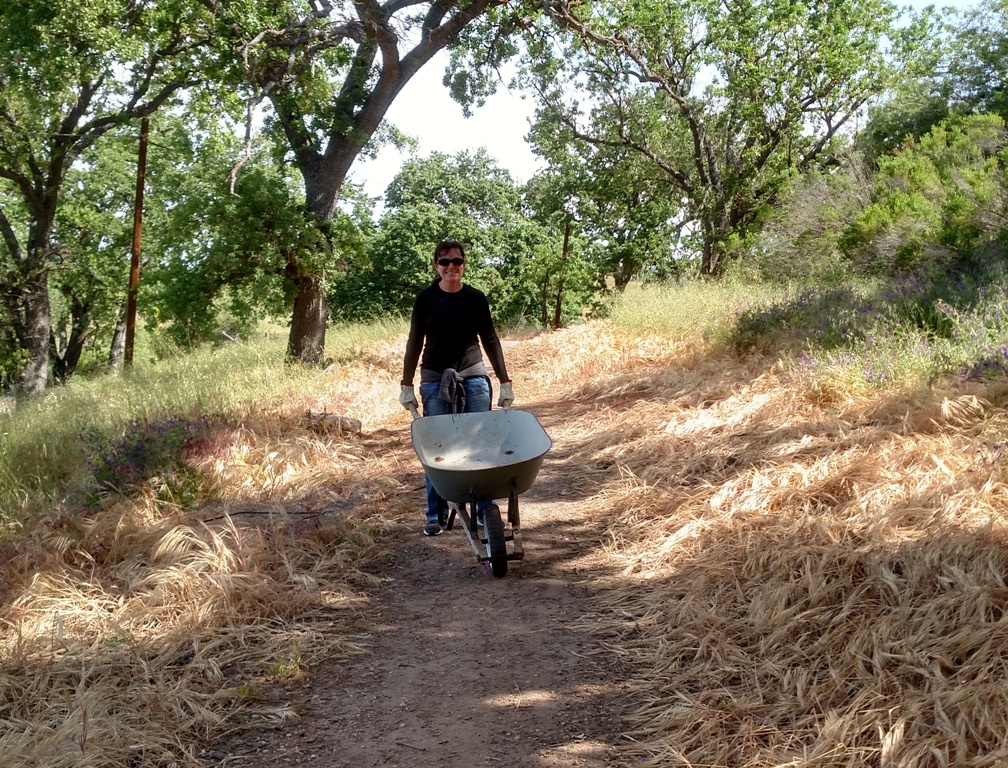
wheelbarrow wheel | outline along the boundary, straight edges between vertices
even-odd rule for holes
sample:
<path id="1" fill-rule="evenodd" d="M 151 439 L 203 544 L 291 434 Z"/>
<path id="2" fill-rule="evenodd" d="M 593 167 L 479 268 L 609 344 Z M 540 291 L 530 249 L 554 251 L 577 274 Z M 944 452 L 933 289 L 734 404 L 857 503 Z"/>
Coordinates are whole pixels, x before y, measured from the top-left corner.
<path id="1" fill-rule="evenodd" d="M 506 576 L 508 563 L 504 529 L 500 509 L 495 505 L 488 505 L 483 511 L 484 532 L 486 537 L 488 554 L 493 576 L 500 578 Z"/>

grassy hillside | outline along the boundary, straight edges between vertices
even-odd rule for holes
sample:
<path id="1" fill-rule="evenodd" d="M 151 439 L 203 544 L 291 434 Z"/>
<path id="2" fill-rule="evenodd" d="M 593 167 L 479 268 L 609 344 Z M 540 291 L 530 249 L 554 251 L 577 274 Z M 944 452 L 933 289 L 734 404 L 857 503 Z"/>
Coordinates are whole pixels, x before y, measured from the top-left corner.
<path id="1" fill-rule="evenodd" d="M 602 645 L 631 669 L 634 711 L 621 750 L 634 765 L 996 765 L 1008 753 L 1008 556 L 1005 549 L 1005 378 L 1000 367 L 1008 343 L 997 289 L 957 306 L 869 285 L 818 292 L 703 284 L 664 289 L 635 286 L 604 321 L 520 339 L 508 352 L 519 406 L 557 422 L 550 460 L 562 467 L 584 510 L 609 522 L 614 570 L 596 614 L 584 618 Z M 365 599 L 378 546 L 393 520 L 415 513 L 415 459 L 409 446 L 408 416 L 396 402 L 405 328 L 343 329 L 330 337 L 331 366 L 324 371 L 284 366 L 282 335 L 139 367 L 128 377 L 75 382 L 0 418 L 0 585 L 0 765 L 195 765 L 199 743 L 261 717 L 286 717 L 262 692 L 272 682 L 304 676 L 320 656 L 354 656 L 370 620 Z M 310 414 L 343 414 L 362 421 L 361 434 L 326 428 Z"/>

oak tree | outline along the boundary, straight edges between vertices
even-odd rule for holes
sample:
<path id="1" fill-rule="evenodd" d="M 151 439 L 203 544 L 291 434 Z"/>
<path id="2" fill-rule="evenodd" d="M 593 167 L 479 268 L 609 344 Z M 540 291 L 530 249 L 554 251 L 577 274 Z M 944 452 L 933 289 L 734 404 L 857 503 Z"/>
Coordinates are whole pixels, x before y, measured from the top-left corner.
<path id="1" fill-rule="evenodd" d="M 886 46 L 901 39 L 894 6 L 884 0 L 732 0 L 700 0 L 686 4 L 662 0 L 632 0 L 622 3 L 549 0 L 549 14 L 567 30 L 566 36 L 550 44 L 561 53 L 563 78 L 551 73 L 540 81 L 548 118 L 566 125 L 573 140 L 601 148 L 615 146 L 631 148 L 662 171 L 668 196 L 680 208 L 698 240 L 704 274 L 718 274 L 731 247 L 751 232 L 791 175 L 831 163 L 837 137 L 870 98 L 883 91 L 892 67 Z M 569 96 L 574 83 L 588 94 L 583 105 Z M 543 57 L 532 65 L 542 71 Z"/>
<path id="2" fill-rule="evenodd" d="M 521 0 L 320 0 L 232 6 L 207 0 L 221 19 L 220 29 L 233 40 L 235 57 L 252 89 L 251 102 L 268 101 L 271 108 L 266 125 L 284 140 L 290 158 L 303 178 L 307 209 L 322 222 L 334 218 L 343 184 L 353 163 L 375 137 L 391 104 L 408 81 L 439 52 L 463 45 L 469 50 L 479 50 L 478 66 L 492 66 L 514 52 L 504 41 L 520 24 L 520 20 L 538 13 L 538 4 Z M 327 288 L 331 274 L 324 264 L 296 259 L 289 265 L 297 284 L 287 354 L 306 363 L 322 361 L 329 310 Z M 462 78 L 453 84 L 453 92 L 470 93 L 465 83 L 481 83 L 480 78 Z"/>
<path id="3" fill-rule="evenodd" d="M 66 0 L 56 3 L 33 0 L 0 0 L 0 184 L 0 230 L 6 249 L 0 260 L 0 290 L 23 364 L 15 377 L 16 389 L 27 396 L 41 393 L 47 387 L 51 329 L 49 279 L 53 256 L 53 228 L 66 176 L 82 153 L 112 129 L 151 114 L 198 80 L 202 51 L 212 40 L 202 5 L 184 0 L 167 0 L 140 4 L 123 0 Z"/>

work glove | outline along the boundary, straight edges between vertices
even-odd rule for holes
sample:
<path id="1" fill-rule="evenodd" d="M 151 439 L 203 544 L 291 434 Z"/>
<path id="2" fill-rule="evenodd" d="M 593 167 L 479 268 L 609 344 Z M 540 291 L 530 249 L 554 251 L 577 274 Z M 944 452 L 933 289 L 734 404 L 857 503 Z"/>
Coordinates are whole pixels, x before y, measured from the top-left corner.
<path id="1" fill-rule="evenodd" d="M 510 407 L 514 400 L 513 388 L 511 382 L 505 382 L 500 385 L 500 395 L 498 401 L 498 407 L 506 409 Z"/>
<path id="2" fill-rule="evenodd" d="M 400 404 L 409 411 L 411 404 L 414 409 L 418 408 L 418 402 L 412 385 L 401 385 L 401 389 L 399 399 Z"/>

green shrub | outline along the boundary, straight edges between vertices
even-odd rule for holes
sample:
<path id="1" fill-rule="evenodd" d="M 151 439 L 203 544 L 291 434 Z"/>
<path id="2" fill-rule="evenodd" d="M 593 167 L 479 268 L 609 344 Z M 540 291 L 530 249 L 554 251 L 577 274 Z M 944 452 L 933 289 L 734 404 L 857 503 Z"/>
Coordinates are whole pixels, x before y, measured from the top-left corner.
<path id="1" fill-rule="evenodd" d="M 204 417 L 187 418 L 170 415 L 157 417 L 144 417 L 133 419 L 120 430 L 113 432 L 89 425 L 82 430 L 80 436 L 86 452 L 86 464 L 100 490 L 128 492 L 153 479 L 175 486 L 179 485 L 178 461 L 183 448 L 195 439 L 207 437 L 211 430 L 210 422 Z"/>

